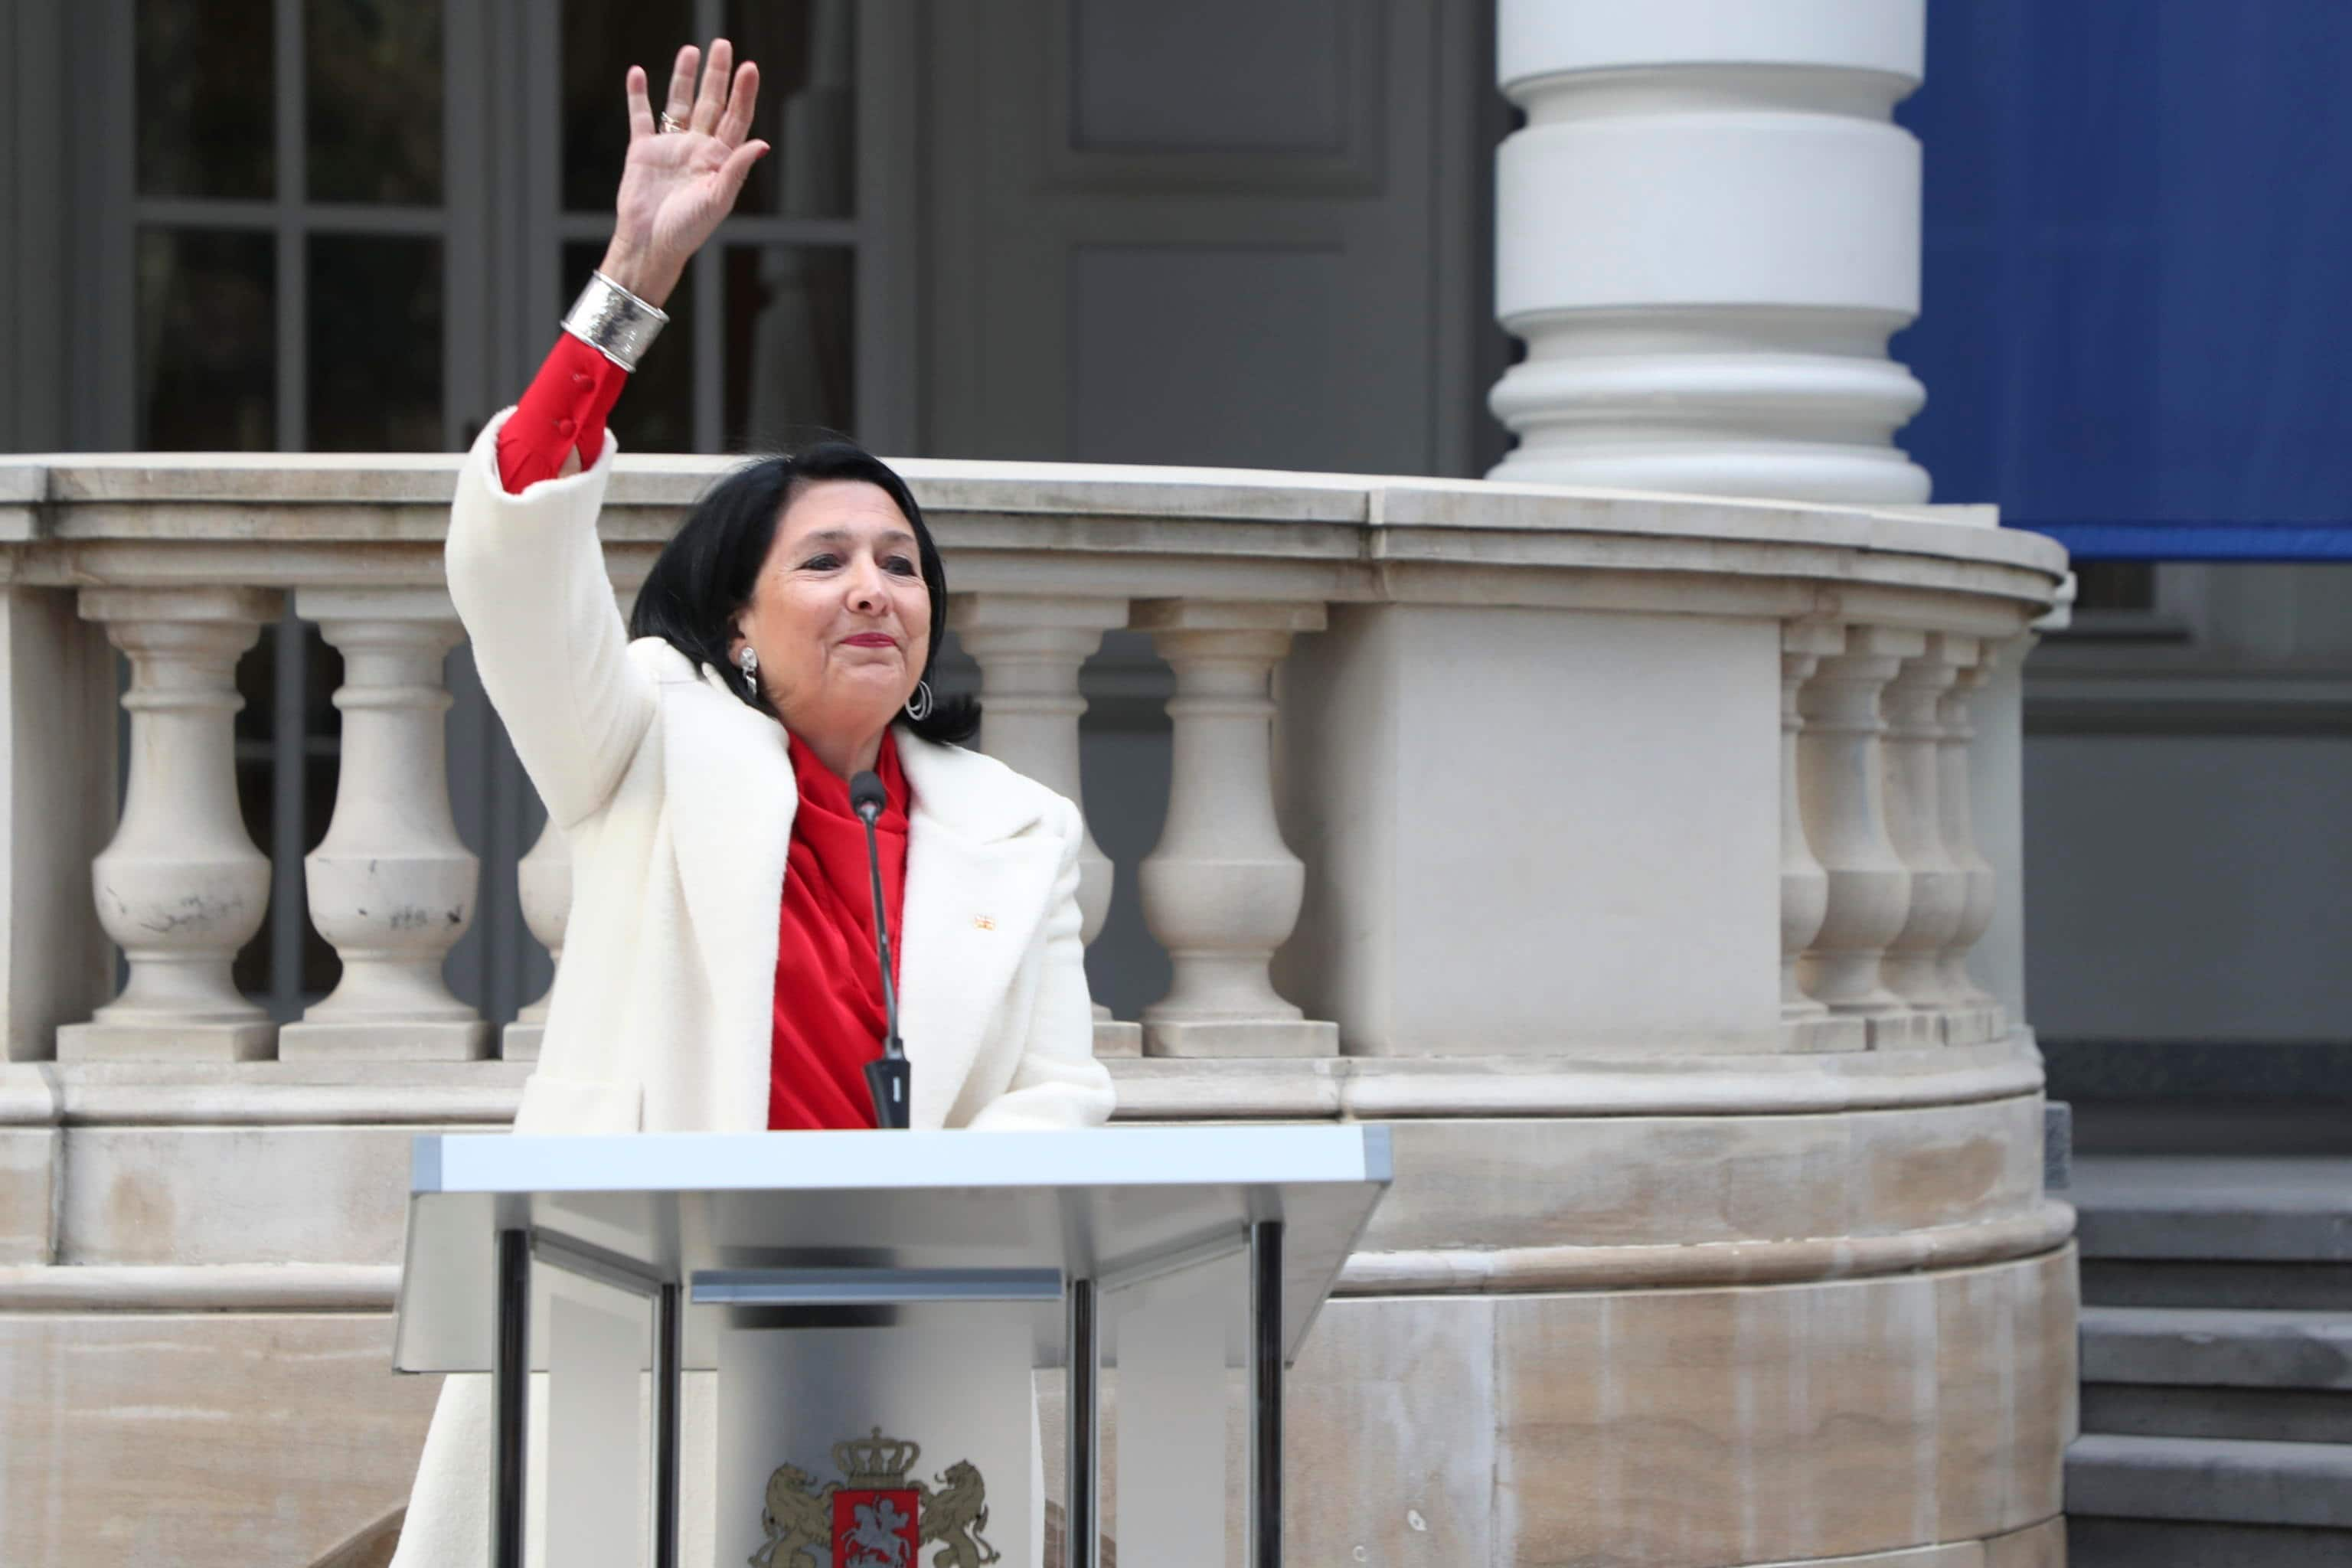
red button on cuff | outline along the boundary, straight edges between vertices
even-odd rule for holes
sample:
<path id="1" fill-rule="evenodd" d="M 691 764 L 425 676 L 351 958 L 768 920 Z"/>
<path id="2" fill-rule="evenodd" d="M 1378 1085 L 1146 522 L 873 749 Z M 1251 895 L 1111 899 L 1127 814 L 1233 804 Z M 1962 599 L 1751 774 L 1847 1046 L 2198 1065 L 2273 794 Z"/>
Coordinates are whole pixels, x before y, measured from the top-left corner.
<path id="1" fill-rule="evenodd" d="M 560 435 L 568 438 L 574 436 L 576 429 L 576 422 L 568 416 L 555 422 L 555 428 Z"/>

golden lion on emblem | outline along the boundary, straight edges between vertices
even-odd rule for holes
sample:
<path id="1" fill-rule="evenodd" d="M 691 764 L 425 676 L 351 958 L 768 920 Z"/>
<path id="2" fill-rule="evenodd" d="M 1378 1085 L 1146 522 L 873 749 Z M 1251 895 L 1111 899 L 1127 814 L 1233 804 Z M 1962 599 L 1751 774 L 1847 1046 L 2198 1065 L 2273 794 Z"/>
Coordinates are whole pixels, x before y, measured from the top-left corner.
<path id="1" fill-rule="evenodd" d="M 827 1483 L 821 1490 L 814 1486 L 814 1478 L 788 1463 L 776 1468 L 767 1484 L 761 1525 L 770 1539 L 748 1560 L 752 1568 L 801 1568 L 801 1559 L 808 1568 L 832 1568 L 832 1524 L 830 1499 L 838 1483 Z"/>
<path id="2" fill-rule="evenodd" d="M 923 1502 L 919 1513 L 920 1540 L 924 1542 L 939 1542 L 943 1548 L 930 1558 L 934 1568 L 979 1568 L 998 1562 L 1002 1556 L 982 1535 L 989 1521 L 983 1478 L 969 1460 L 957 1462 L 936 1479 L 944 1489 L 937 1491 L 919 1481 L 916 1488 Z"/>

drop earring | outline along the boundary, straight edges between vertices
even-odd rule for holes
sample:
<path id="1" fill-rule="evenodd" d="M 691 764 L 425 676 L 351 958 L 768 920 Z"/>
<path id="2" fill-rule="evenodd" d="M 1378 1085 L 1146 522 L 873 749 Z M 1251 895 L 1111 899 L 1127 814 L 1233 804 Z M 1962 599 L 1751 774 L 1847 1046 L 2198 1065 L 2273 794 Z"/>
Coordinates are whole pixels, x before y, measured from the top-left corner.
<path id="1" fill-rule="evenodd" d="M 757 679 L 758 657 L 755 650 L 748 645 L 738 655 L 738 663 L 743 677 L 747 696 L 755 700 L 761 696 Z"/>

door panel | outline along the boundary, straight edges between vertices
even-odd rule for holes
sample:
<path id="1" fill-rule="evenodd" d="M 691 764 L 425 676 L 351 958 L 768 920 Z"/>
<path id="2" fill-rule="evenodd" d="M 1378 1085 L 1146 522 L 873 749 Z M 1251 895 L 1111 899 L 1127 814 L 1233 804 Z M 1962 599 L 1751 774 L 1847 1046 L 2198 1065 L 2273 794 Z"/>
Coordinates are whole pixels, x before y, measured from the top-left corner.
<path id="1" fill-rule="evenodd" d="M 929 449 L 945 455 L 1413 472 L 1455 472 L 1475 399 L 1465 356 L 1444 348 L 1467 326 L 1470 193 L 1462 184 L 1477 129 L 1462 83 L 1478 7 L 1441 10 L 1435 0 L 1331 0 L 1272 8 L 1226 0 L 1173 7 L 1152 0 L 1003 0 L 931 12 L 931 202 L 925 234 L 931 280 L 925 409 Z"/>

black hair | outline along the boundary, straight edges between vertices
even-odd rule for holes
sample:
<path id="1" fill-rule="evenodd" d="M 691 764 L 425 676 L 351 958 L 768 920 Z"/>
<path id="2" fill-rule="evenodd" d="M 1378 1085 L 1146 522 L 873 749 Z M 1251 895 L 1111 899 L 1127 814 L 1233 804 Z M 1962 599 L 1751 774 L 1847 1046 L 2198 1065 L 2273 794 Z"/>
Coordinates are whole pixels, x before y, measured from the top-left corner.
<path id="1" fill-rule="evenodd" d="M 631 637 L 660 637 L 698 665 L 719 671 L 739 700 L 771 717 L 778 717 L 764 693 L 754 695 L 734 673 L 729 656 L 737 617 L 749 605 L 783 511 L 798 490 L 817 480 L 845 479 L 873 484 L 889 495 L 917 537 L 919 573 L 930 595 L 930 626 L 924 680 L 931 683 L 933 704 L 927 717 L 917 721 L 902 711 L 896 719 L 926 741 L 968 743 L 980 729 L 981 706 L 973 697 L 940 695 L 934 675 L 947 628 L 948 589 L 943 563 L 917 502 L 903 479 L 883 462 L 850 441 L 828 437 L 793 453 L 755 458 L 721 478 L 703 497 L 658 555 L 637 596 L 628 623 Z"/>

